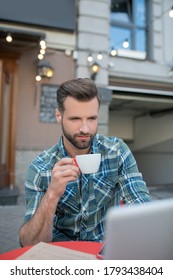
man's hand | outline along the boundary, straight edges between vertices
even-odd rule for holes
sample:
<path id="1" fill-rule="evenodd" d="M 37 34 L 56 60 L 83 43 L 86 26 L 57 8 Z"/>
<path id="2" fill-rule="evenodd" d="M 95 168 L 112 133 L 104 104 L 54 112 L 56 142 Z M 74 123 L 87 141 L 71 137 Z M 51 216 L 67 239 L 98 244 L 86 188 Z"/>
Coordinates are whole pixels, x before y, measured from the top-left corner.
<path id="1" fill-rule="evenodd" d="M 55 164 L 53 169 L 52 172 L 51 182 L 49 186 L 49 190 L 53 192 L 57 197 L 61 197 L 63 194 L 66 188 L 67 183 L 71 181 L 75 181 L 77 178 L 80 172 L 78 167 L 76 165 L 74 159 L 70 158 L 62 158 L 60 161 Z"/>

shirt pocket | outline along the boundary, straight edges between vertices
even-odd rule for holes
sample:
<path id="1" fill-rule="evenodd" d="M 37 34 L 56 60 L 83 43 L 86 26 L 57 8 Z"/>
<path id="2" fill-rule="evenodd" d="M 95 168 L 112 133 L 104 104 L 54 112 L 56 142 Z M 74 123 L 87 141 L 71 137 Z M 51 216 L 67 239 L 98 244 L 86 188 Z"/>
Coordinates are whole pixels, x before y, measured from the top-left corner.
<path id="1" fill-rule="evenodd" d="M 61 197 L 58 203 L 57 208 L 57 212 L 59 216 L 62 216 L 70 214 L 71 215 L 75 215 L 79 213 L 80 208 L 79 197 L 78 190 L 77 186 L 73 183 L 72 184 L 71 182 L 67 184 L 66 189 L 64 193 Z"/>
<path id="2" fill-rule="evenodd" d="M 93 182 L 93 186 L 95 197 L 97 208 L 107 207 L 112 206 L 114 205 L 115 195 L 118 190 L 117 191 L 116 184 L 116 180 L 111 175 L 106 177 L 104 176 L 100 176 L 96 177 L 92 180 Z"/>

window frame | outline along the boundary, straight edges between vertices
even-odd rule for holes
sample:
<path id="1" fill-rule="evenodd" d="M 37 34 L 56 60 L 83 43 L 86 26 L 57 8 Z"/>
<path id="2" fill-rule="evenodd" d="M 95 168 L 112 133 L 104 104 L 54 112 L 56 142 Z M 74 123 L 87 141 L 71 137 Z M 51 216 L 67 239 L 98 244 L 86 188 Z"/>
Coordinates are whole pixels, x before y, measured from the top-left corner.
<path id="1" fill-rule="evenodd" d="M 143 59 L 147 59 L 146 58 L 146 54 L 148 56 L 149 45 L 148 40 L 151 36 L 149 38 L 148 26 L 148 22 L 149 22 L 148 18 L 150 17 L 151 13 L 148 15 L 147 11 L 150 11 L 150 9 L 148 9 L 150 1 L 146 0 L 145 1 L 145 25 L 139 25 L 135 24 L 135 19 L 134 15 L 135 9 L 135 0 L 131 0 L 131 4 L 129 5 L 132 5 L 131 9 L 132 13 L 131 17 L 129 16 L 130 21 L 128 22 L 124 22 L 119 20 L 111 19 L 111 15 L 112 11 L 111 10 L 111 5 L 110 8 L 110 29 L 114 27 L 121 28 L 123 28 L 130 31 L 129 32 L 130 34 L 128 38 L 124 38 L 124 40 L 127 39 L 129 39 L 131 46 L 130 44 L 130 48 L 126 49 L 122 47 L 117 49 L 115 45 L 111 45 L 111 33 L 110 36 L 110 46 L 111 50 L 113 48 L 118 50 L 119 51 L 120 50 L 119 54 L 122 53 L 129 53 L 129 54 L 133 52 L 134 56 L 134 58 L 139 58 L 137 57 L 139 56 L 135 57 L 135 56 L 134 52 L 139 53 L 144 53 L 145 55 L 141 56 Z M 138 50 L 136 46 L 137 46 L 137 39 L 135 34 L 136 32 L 137 29 L 137 32 L 144 31 L 145 33 L 145 49 L 143 50 Z M 126 0 L 127 4 L 127 6 L 129 2 L 130 4 L 130 0 Z M 112 6 L 112 1 L 114 0 L 111 0 L 111 4 Z M 127 54 L 124 56 L 128 56 Z"/>

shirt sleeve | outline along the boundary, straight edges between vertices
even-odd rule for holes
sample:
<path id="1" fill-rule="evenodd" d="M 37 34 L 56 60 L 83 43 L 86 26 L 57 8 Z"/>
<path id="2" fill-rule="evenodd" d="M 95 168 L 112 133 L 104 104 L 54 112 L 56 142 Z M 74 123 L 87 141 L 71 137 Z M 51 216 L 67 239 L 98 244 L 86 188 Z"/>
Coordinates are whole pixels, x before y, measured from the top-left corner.
<path id="1" fill-rule="evenodd" d="M 147 187 L 142 177 L 142 174 L 139 172 L 136 161 L 132 153 L 127 145 L 121 140 L 118 152 L 119 161 L 119 182 L 120 196 L 122 200 L 125 204 L 138 204 L 147 202 L 151 201 L 151 198 Z"/>
<path id="2" fill-rule="evenodd" d="M 26 204 L 26 209 L 25 213 L 24 222 L 25 222 L 29 221 L 34 214 L 41 200 L 45 193 L 45 190 L 42 185 L 42 178 L 39 170 L 34 163 L 32 163 L 29 168 L 26 176 L 25 183 Z"/>
<path id="3" fill-rule="evenodd" d="M 30 166 L 27 173 L 25 183 L 26 203 L 26 208 L 24 220 L 24 223 L 28 222 L 32 217 L 36 211 L 40 203 L 48 188 L 49 183 L 50 179 L 50 175 L 51 174 L 47 173 L 44 174 L 44 172 L 40 170 L 39 165 L 35 164 L 35 162 L 30 165 Z M 52 241 L 64 241 L 64 240 L 68 241 L 70 240 L 64 233 L 60 232 L 56 226 L 55 225 L 56 220 L 56 216 L 54 216 L 53 227 L 52 232 L 53 230 L 53 237 Z"/>

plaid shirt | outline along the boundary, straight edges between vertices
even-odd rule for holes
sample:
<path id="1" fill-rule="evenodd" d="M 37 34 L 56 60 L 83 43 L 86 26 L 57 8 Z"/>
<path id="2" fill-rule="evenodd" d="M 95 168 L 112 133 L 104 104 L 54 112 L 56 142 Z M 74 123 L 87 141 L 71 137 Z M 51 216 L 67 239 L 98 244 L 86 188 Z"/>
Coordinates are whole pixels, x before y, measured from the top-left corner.
<path id="1" fill-rule="evenodd" d="M 93 141 L 91 153 L 101 153 L 101 162 L 99 171 L 94 174 L 81 174 L 76 181 L 70 182 L 66 185 L 66 190 L 60 199 L 54 216 L 53 227 L 53 241 L 74 240 L 97 241 L 103 241 L 104 237 L 104 220 L 106 212 L 109 208 L 117 203 L 117 196 L 121 198 L 125 204 L 131 204 L 144 203 L 151 200 L 148 190 L 137 167 L 134 157 L 126 144 L 121 139 L 114 137 L 107 137 L 97 134 Z M 25 184 L 26 196 L 26 207 L 25 222 L 31 219 L 36 210 L 50 183 L 52 170 L 55 163 L 64 157 L 68 157 L 61 138 L 57 144 L 37 157 L 31 164 L 28 171 Z"/>

